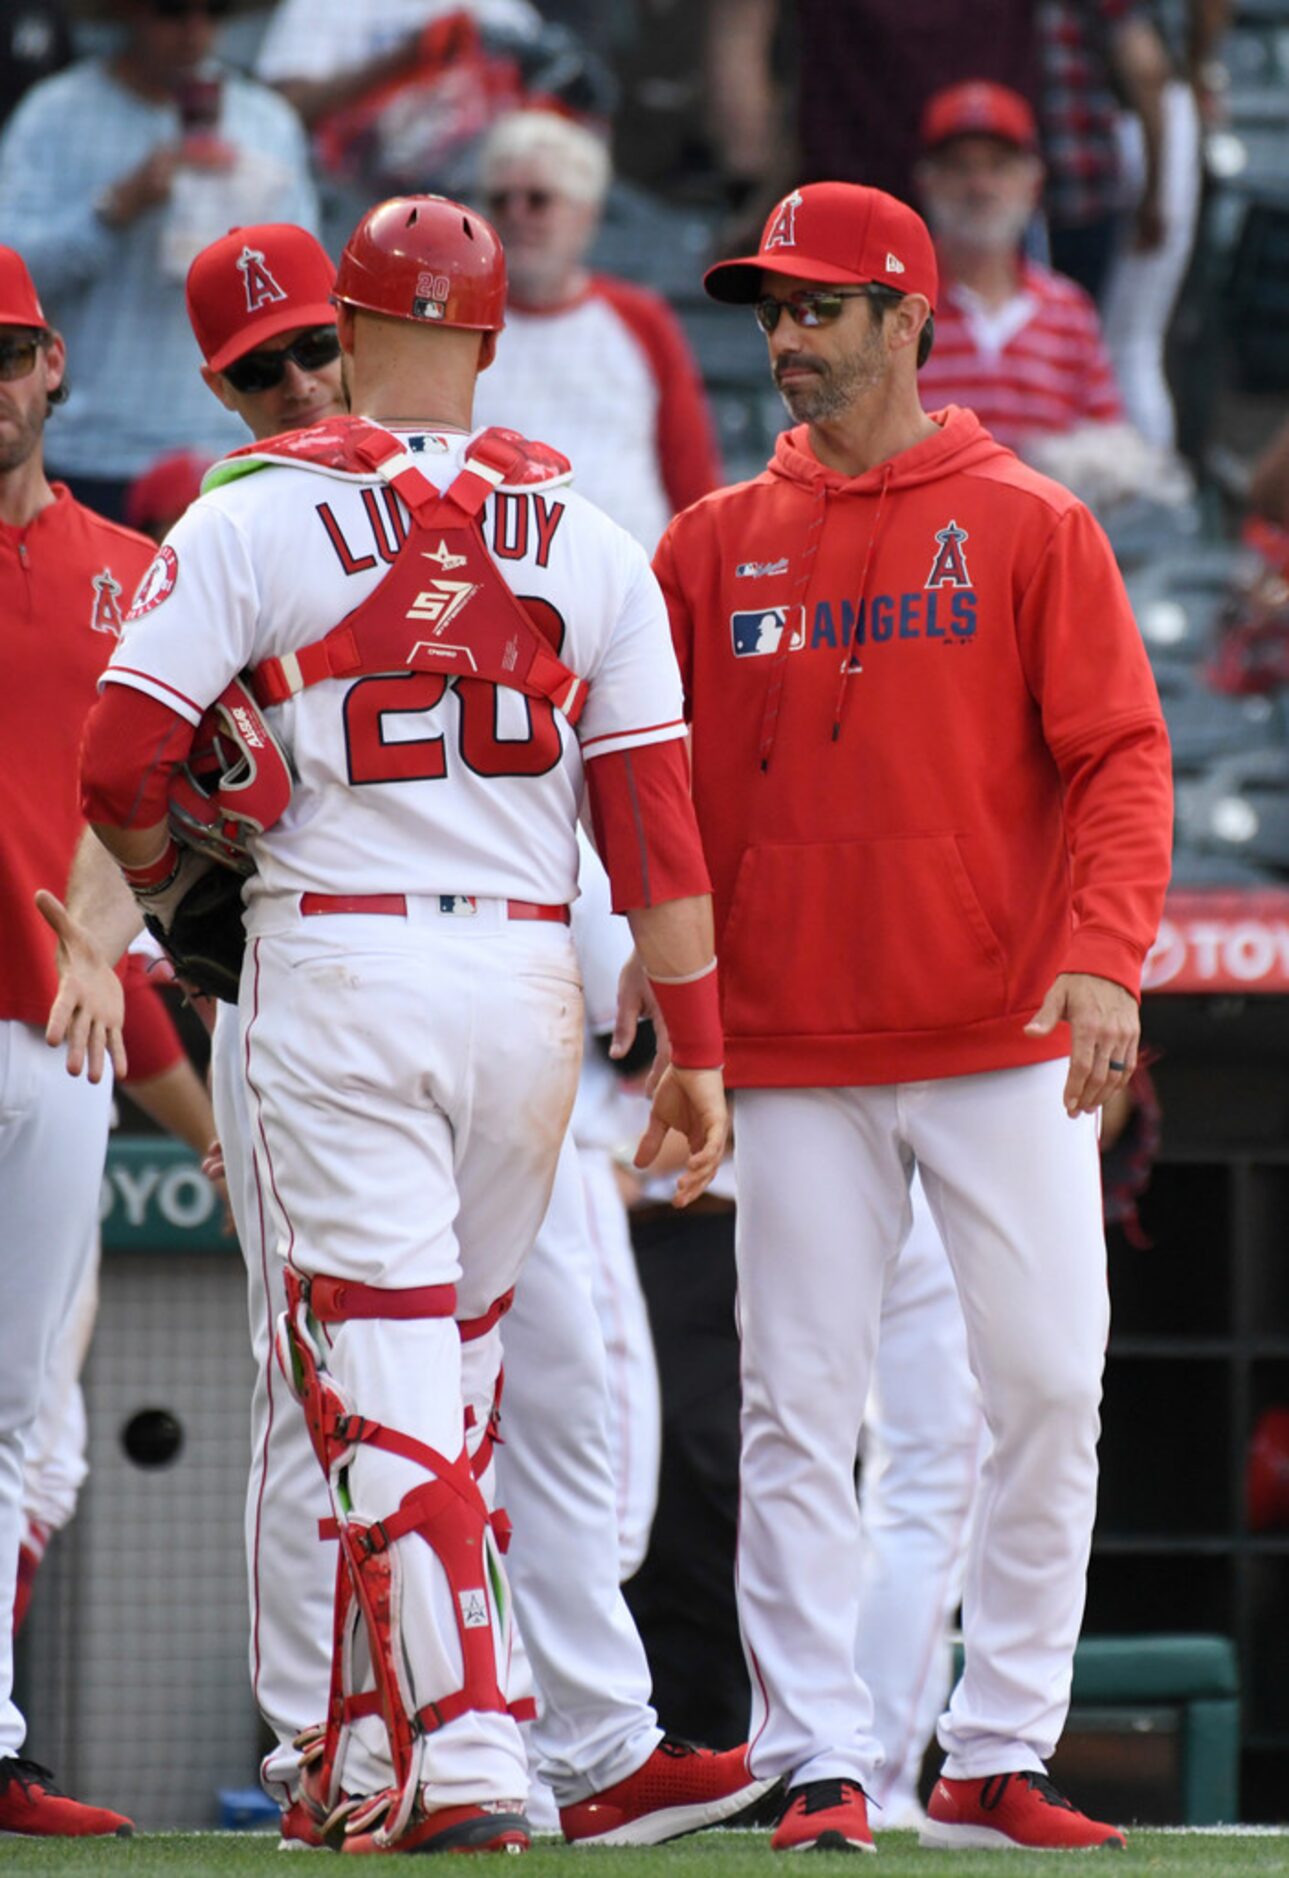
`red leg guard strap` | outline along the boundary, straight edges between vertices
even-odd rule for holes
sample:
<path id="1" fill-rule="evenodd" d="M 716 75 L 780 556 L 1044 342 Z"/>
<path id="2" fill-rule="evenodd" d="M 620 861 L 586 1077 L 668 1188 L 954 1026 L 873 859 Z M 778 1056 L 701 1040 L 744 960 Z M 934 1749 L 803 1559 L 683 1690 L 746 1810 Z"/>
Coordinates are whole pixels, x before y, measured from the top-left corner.
<path id="1" fill-rule="evenodd" d="M 288 1268 L 286 1275 L 288 1299 L 293 1309 L 301 1298 L 318 1322 L 333 1323 L 354 1319 L 413 1320 L 454 1316 L 456 1307 L 456 1287 L 450 1284 L 396 1289 L 386 1289 L 320 1275 L 299 1274 Z"/>
<path id="2" fill-rule="evenodd" d="M 458 1328 L 462 1342 L 474 1341 L 487 1334 L 510 1309 L 514 1300 L 515 1291 L 513 1287 L 495 1300 L 481 1316 L 471 1319 L 458 1319 Z"/>

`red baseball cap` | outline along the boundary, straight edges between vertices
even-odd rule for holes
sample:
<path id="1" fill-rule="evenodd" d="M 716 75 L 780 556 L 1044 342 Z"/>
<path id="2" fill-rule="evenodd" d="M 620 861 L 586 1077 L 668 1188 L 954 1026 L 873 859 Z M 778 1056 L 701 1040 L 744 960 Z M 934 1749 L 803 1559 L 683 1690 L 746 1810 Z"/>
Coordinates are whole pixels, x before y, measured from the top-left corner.
<path id="1" fill-rule="evenodd" d="M 1248 1448 L 1246 1468 L 1246 1506 L 1247 1522 L 1251 1530 L 1261 1532 L 1289 1527 L 1289 1408 L 1273 1407 L 1263 1411 L 1256 1424 Z"/>
<path id="2" fill-rule="evenodd" d="M 920 137 L 923 150 L 932 150 L 959 136 L 991 136 L 1028 152 L 1038 151 L 1037 127 L 1033 111 L 1024 97 L 1007 87 L 989 81 L 966 81 L 941 89 L 928 100 L 922 116 Z"/>
<path id="3" fill-rule="evenodd" d="M 0 246 L 0 325 L 12 325 L 50 330 L 29 272 L 21 255 L 12 248 Z"/>
<path id="4" fill-rule="evenodd" d="M 152 524 L 172 524 L 200 494 L 202 480 L 212 461 L 211 457 L 185 450 L 179 450 L 163 455 L 129 485 L 125 499 L 125 520 L 129 527 L 145 531 Z"/>
<path id="5" fill-rule="evenodd" d="M 189 318 L 206 363 L 216 372 L 277 334 L 296 328 L 336 324 L 331 296 L 336 270 L 321 244 L 306 230 L 293 224 L 262 224 L 233 229 L 196 255 L 187 275 L 186 296 Z"/>
<path id="6" fill-rule="evenodd" d="M 938 276 L 932 239 L 924 221 L 909 205 L 880 190 L 850 183 L 828 182 L 805 185 L 782 199 L 767 219 L 757 254 L 715 264 L 704 276 L 704 288 L 712 298 L 726 303 L 749 304 L 761 297 L 761 275 L 771 272 L 822 284 L 878 283 L 905 293 L 921 293 L 935 306 Z"/>

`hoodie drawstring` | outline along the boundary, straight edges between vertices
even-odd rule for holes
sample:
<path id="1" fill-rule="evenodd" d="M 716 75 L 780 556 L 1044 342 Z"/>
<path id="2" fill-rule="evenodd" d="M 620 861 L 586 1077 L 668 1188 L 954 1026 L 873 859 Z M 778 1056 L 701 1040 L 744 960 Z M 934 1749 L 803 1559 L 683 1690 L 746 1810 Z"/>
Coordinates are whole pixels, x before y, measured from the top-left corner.
<path id="1" fill-rule="evenodd" d="M 799 604 L 802 609 L 802 615 L 826 518 L 828 487 L 821 483 L 816 486 L 814 512 L 806 527 L 805 541 L 796 559 L 796 571 L 792 586 L 793 600 L 787 611 L 780 639 L 770 663 L 758 754 L 760 771 L 767 771 L 776 735 L 787 661 L 792 641 L 792 620 Z"/>
<path id="2" fill-rule="evenodd" d="M 843 650 L 832 732 L 832 741 L 839 741 L 848 688 L 847 681 L 852 669 L 857 672 L 863 670 L 857 654 L 860 633 L 863 627 L 868 578 L 875 545 L 881 523 L 885 500 L 892 476 L 892 466 L 888 463 L 883 470 L 875 514 L 866 549 L 860 575 L 852 640 Z"/>

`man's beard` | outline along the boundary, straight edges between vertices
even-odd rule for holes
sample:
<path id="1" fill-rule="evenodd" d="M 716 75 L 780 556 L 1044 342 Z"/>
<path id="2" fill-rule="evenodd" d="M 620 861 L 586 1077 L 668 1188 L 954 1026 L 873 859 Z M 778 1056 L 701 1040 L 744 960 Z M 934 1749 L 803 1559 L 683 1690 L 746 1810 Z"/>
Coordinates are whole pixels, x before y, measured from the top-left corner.
<path id="1" fill-rule="evenodd" d="M 981 203 L 956 205 L 938 204 L 934 197 L 928 196 L 926 207 L 928 221 L 934 235 L 951 248 L 982 254 L 1017 252 L 1033 212 L 1029 207 L 1006 203 Z"/>
<path id="2" fill-rule="evenodd" d="M 875 330 L 863 348 L 832 365 L 820 360 L 789 354 L 781 356 L 775 367 L 776 385 L 790 414 L 797 423 L 818 423 L 832 421 L 842 416 L 865 394 L 881 385 L 887 375 L 888 361 L 879 330 Z M 791 366 L 806 366 L 811 372 L 810 378 L 785 387 L 778 382 L 779 371 Z"/>
<path id="3" fill-rule="evenodd" d="M 23 415 L 16 411 L 3 412 L 4 416 L 11 417 L 18 427 L 16 434 L 8 437 L 0 435 L 0 474 L 7 474 L 22 466 L 39 448 L 48 411 L 48 405 L 44 410 L 34 409 Z"/>

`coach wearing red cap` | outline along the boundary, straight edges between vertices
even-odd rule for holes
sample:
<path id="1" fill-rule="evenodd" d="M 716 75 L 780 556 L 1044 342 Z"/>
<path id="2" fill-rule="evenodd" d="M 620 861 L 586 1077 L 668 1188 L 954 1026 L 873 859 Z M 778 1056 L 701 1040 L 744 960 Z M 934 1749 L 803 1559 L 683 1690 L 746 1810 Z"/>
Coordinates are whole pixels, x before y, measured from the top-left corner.
<path id="1" fill-rule="evenodd" d="M 190 265 L 185 292 L 189 318 L 204 359 L 202 378 L 221 404 L 241 417 L 257 440 L 324 420 L 345 411 L 335 308 L 331 301 L 334 267 L 322 246 L 309 231 L 292 224 L 263 224 L 234 229 L 201 251 Z"/>
<path id="2" fill-rule="evenodd" d="M 918 379 L 938 301 L 937 264 L 926 224 L 896 198 L 856 185 L 823 183 L 792 190 L 769 216 L 758 252 L 711 269 L 708 293 L 751 309 L 766 336 L 771 374 L 794 420 L 759 478 L 709 496 L 673 521 L 654 562 L 668 602 L 692 731 L 693 793 L 713 882 L 739 1188 L 738 1256 L 744 1393 L 739 1597 L 754 1698 L 750 1765 L 791 1788 L 775 1848 L 870 1846 L 864 1787 L 878 1762 L 870 1696 L 854 1661 L 860 1528 L 853 1478 L 886 1278 L 909 1227 L 909 1177 L 916 1162 L 955 1273 L 990 1436 L 966 1581 L 966 1669 L 939 1729 L 947 1757 L 922 1834 L 929 1845 L 1071 1847 L 1123 1842 L 1063 1801 L 1043 1770 L 1064 1725 L 1095 1505 L 1099 1390 L 1108 1319 L 1097 1149 L 1097 1108 L 1130 1077 L 1137 1056 L 1139 979 L 1169 878 L 1170 783 L 1167 739 L 1147 661 L 1109 548 L 1086 509 L 991 438 L 966 409 L 923 410 Z"/>
<path id="3" fill-rule="evenodd" d="M 66 355 L 62 338 L 49 324 L 21 254 L 0 246 L 0 619 L 3 623 L 4 681 L 0 699 L 0 1055 L 0 1524 L 0 1832 L 48 1836 L 129 1835 L 130 1821 L 105 1807 L 84 1804 L 61 1792 L 48 1771 L 22 1755 L 25 1721 L 12 1700 L 12 1627 L 22 1513 L 23 1463 L 47 1388 L 51 1355 L 96 1248 L 99 1191 L 107 1143 L 111 1093 L 103 1029 L 79 1023 L 66 1059 L 46 1046 L 46 1017 L 59 986 L 54 941 L 35 904 L 36 889 L 74 885 L 67 897 L 105 877 L 97 844 L 87 836 L 78 805 L 77 762 L 82 728 L 136 585 L 152 557 L 151 543 L 89 511 L 45 474 L 44 432 L 52 407 L 63 402 Z M 88 1056 L 91 1077 L 67 1074 Z"/>
<path id="4" fill-rule="evenodd" d="M 927 402 L 967 404 L 996 439 L 1025 455 L 1043 439 L 1095 425 L 1123 422 L 1122 405 L 1093 301 L 1077 283 L 1024 257 L 1021 243 L 1041 196 L 1043 173 L 1033 112 L 1020 94 L 988 81 L 967 81 L 937 92 L 926 105 L 921 126 L 922 157 L 915 176 L 935 242 L 942 281 L 935 350 L 921 381 Z"/>

